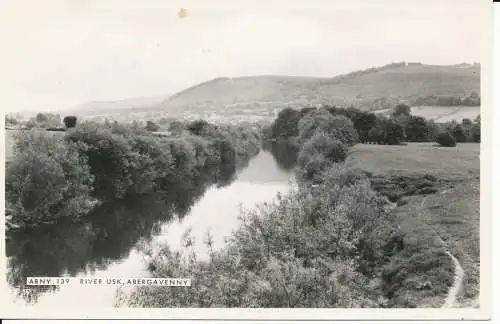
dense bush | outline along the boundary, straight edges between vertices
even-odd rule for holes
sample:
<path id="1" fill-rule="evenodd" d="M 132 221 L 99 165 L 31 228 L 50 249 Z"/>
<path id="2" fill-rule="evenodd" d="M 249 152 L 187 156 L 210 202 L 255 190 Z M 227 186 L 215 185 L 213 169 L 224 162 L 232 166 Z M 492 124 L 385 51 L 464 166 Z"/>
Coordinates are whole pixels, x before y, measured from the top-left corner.
<path id="1" fill-rule="evenodd" d="M 391 119 L 379 118 L 376 125 L 370 131 L 368 135 L 369 141 L 379 144 L 397 145 L 401 143 L 405 138 L 405 134 L 403 126 L 395 119 Z"/>
<path id="2" fill-rule="evenodd" d="M 451 134 L 457 143 L 462 143 L 466 142 L 467 138 L 467 136 L 462 125 L 458 124 L 452 129 Z"/>
<path id="3" fill-rule="evenodd" d="M 147 121 L 146 124 L 145 128 L 146 130 L 151 132 L 155 132 L 159 131 L 160 127 L 155 123 L 151 121 Z"/>
<path id="4" fill-rule="evenodd" d="M 447 147 L 454 147 L 456 146 L 456 142 L 452 135 L 451 135 L 447 132 L 441 132 L 436 138 L 436 142 L 442 146 Z"/>
<path id="5" fill-rule="evenodd" d="M 271 126 L 271 138 L 288 138 L 292 137 L 297 136 L 298 132 L 298 122 L 301 117 L 301 113 L 295 109 L 289 108 L 285 108 L 279 112 L 277 117 Z"/>
<path id="6" fill-rule="evenodd" d="M 174 196 L 179 192 L 194 191 L 200 187 L 201 178 L 209 181 L 228 180 L 238 167 L 243 166 L 248 160 L 259 152 L 260 136 L 250 128 L 229 126 L 220 128 L 207 123 L 208 132 L 201 131 L 201 136 L 184 133 L 177 137 L 160 138 L 139 127 L 131 127 L 117 123 L 102 125 L 92 122 L 85 122 L 67 131 L 64 139 L 46 132 L 40 133 L 30 132 L 19 138 L 15 145 L 15 159 L 9 165 L 6 176 L 8 180 L 6 190 L 7 203 L 15 217 L 36 224 L 39 218 L 41 223 L 48 219 L 68 216 L 77 218 L 88 211 L 90 205 L 87 201 L 112 201 L 158 191 L 163 191 Z"/>
<path id="7" fill-rule="evenodd" d="M 316 132 L 322 132 L 333 138 L 338 140 L 348 146 L 351 146 L 357 143 L 359 139 L 358 133 L 354 128 L 352 121 L 344 116 L 333 116 L 325 110 L 316 110 L 310 112 L 299 121 L 299 133 L 298 140 L 299 144 L 303 144 L 309 139 L 314 136 Z"/>
<path id="8" fill-rule="evenodd" d="M 305 143 L 299 155 L 298 160 L 299 166 L 302 165 L 315 154 L 319 154 L 325 158 L 330 164 L 333 163 L 343 162 L 346 158 L 348 149 L 346 145 L 322 132 L 318 132 Z"/>
<path id="9" fill-rule="evenodd" d="M 359 272 L 357 262 L 360 251 L 358 247 L 380 226 L 389 226 L 377 197 L 370 189 L 367 179 L 360 177 L 352 182 L 338 182 L 334 179 L 346 173 L 341 169 L 326 170 L 325 178 L 331 178 L 331 182 L 320 186 L 313 191 L 295 190 L 275 203 L 262 205 L 259 209 L 246 213 L 242 216 L 241 227 L 230 237 L 228 247 L 219 251 L 212 250 L 213 240 L 209 235 L 205 241 L 210 251 L 209 260 L 198 259 L 190 250 L 189 235 L 184 236 L 186 250 L 175 252 L 166 247 L 152 257 L 149 268 L 154 277 L 190 277 L 193 286 L 175 290 L 152 287 L 139 287 L 129 295 L 121 294 L 121 302 L 131 306 L 154 307 L 368 307 L 379 307 L 377 292 L 367 288 L 370 278 Z"/>
<path id="10" fill-rule="evenodd" d="M 396 117 L 402 115 L 410 116 L 411 112 L 411 107 L 405 104 L 398 104 L 395 108 L 393 112 L 393 116 Z"/>
<path id="11" fill-rule="evenodd" d="M 6 207 L 12 211 L 13 222 L 25 226 L 35 226 L 41 223 L 49 223 L 57 221 L 60 217 L 69 217 L 76 219 L 90 210 L 94 202 L 90 196 L 94 179 L 85 157 L 80 155 L 75 145 L 67 145 L 59 138 L 46 136 L 42 133 L 22 133 L 18 139 L 13 160 L 7 165 L 5 182 L 6 188 Z"/>
<path id="12" fill-rule="evenodd" d="M 64 116 L 63 123 L 65 124 L 66 128 L 72 128 L 76 126 L 77 122 L 77 117 L 75 116 L 66 116 L 65 118 Z"/>
<path id="13" fill-rule="evenodd" d="M 92 173 L 95 178 L 93 195 L 97 198 L 106 201 L 124 198 L 128 192 L 130 188 L 135 187 L 141 193 L 148 191 L 151 188 L 134 185 L 141 183 L 143 184 L 152 183 L 155 177 L 151 159 L 146 155 L 132 150 L 132 146 L 127 137 L 107 129 L 94 124 L 82 124 L 66 135 L 66 140 L 76 144 L 81 155 L 86 156 Z"/>
<path id="14" fill-rule="evenodd" d="M 425 118 L 416 116 L 410 116 L 406 124 L 405 131 L 407 141 L 418 142 L 425 142 L 429 140 L 431 134 L 431 130 L 429 124 Z"/>

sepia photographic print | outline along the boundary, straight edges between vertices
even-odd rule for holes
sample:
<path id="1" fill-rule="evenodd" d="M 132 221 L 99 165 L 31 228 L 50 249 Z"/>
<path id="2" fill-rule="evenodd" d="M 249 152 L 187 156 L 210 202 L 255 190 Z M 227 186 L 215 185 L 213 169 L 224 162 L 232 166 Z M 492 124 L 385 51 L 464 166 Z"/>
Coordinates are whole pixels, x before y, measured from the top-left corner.
<path id="1" fill-rule="evenodd" d="M 479 0 L 289 1 L 46 0 L 3 1 L 0 25 L 2 40 L 2 131 L 4 167 L 1 243 L 3 247 L 0 316 L 10 318 L 71 318 L 324 319 L 487 319 L 490 309 L 490 222 L 488 180 L 489 167 L 483 159 L 492 98 L 489 80 L 492 2 Z"/>

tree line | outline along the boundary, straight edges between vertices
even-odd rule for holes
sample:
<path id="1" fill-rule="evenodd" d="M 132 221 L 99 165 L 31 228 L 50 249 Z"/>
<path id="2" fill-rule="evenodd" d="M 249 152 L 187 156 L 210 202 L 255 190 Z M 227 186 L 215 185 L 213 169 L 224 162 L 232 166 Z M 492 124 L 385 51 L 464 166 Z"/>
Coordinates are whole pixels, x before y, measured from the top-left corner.
<path id="1" fill-rule="evenodd" d="M 300 125 L 312 116 L 319 114 L 325 116 L 325 112 L 333 116 L 343 116 L 349 120 L 357 133 L 357 141 L 364 143 L 372 143 L 390 145 L 397 145 L 403 142 L 435 142 L 441 133 L 449 134 L 453 142 L 461 143 L 466 142 L 480 142 L 481 130 L 480 126 L 481 121 L 479 116 L 473 120 L 465 118 L 459 123 L 455 121 L 444 123 L 438 123 L 426 118 L 412 115 L 410 106 L 403 104 L 398 104 L 389 116 L 361 110 L 354 108 L 340 108 L 333 106 L 324 106 L 320 108 L 305 107 L 300 110 L 289 108 L 282 109 L 275 120 L 264 132 L 266 138 L 276 140 L 285 140 L 297 137 L 303 130 Z M 331 120 L 327 117 L 315 121 L 322 123 L 327 123 Z"/>
<path id="2" fill-rule="evenodd" d="M 229 181 L 237 168 L 243 165 L 260 150 L 260 135 L 251 129 L 243 127 L 213 125 L 203 121 L 184 124 L 184 130 L 173 136 L 160 138 L 143 129 L 135 129 L 130 126 L 116 123 L 105 125 L 92 122 L 84 122 L 71 128 L 61 137 L 42 132 L 21 131 L 15 140 L 13 160 L 8 163 L 6 170 L 6 205 L 13 222 L 23 227 L 36 226 L 45 223 L 52 223 L 62 218 L 77 220 L 88 213 L 96 204 L 124 199 L 159 191 L 172 194 L 196 187 L 196 179 L 202 174 L 210 173 L 219 182 Z"/>

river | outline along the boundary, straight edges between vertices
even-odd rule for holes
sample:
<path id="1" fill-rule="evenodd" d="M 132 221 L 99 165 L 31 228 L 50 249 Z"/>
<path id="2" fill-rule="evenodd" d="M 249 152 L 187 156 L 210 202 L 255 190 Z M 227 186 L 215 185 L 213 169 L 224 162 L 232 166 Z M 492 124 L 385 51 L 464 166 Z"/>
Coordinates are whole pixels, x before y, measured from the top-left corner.
<path id="1" fill-rule="evenodd" d="M 217 185 L 199 186 L 194 190 L 178 194 L 175 203 L 168 202 L 153 195 L 149 197 L 112 206 L 104 206 L 88 215 L 88 221 L 82 223 L 61 225 L 46 231 L 41 230 L 19 233 L 7 233 L 8 280 L 11 287 L 11 301 L 19 306 L 28 304 L 32 307 L 105 307 L 113 307 L 117 286 L 86 286 L 80 285 L 62 286 L 56 290 L 42 291 L 31 288 L 27 290 L 22 288 L 27 276 L 128 277 L 149 277 L 146 267 L 147 251 L 144 247 L 157 246 L 166 242 L 173 250 L 181 248 L 182 235 L 189 228 L 194 239 L 194 248 L 200 258 L 206 257 L 208 251 L 203 241 L 208 230 L 212 234 L 215 250 L 224 247 L 226 237 L 238 227 L 240 210 L 254 208 L 256 204 L 273 201 L 279 192 L 284 193 L 288 191 L 292 175 L 290 168 L 284 166 L 268 151 L 263 150 L 250 161 L 247 167 L 237 173 L 233 180 L 223 186 Z"/>

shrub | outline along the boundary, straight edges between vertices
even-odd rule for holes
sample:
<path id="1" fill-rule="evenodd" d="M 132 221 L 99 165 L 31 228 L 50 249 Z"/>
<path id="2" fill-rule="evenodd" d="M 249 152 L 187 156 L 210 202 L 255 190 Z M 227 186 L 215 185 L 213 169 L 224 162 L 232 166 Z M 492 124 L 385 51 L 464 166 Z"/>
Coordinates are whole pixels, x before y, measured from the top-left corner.
<path id="1" fill-rule="evenodd" d="M 391 119 L 379 118 L 376 125 L 369 131 L 368 136 L 369 141 L 374 142 L 378 144 L 399 145 L 405 137 L 404 127 L 395 119 Z"/>
<path id="2" fill-rule="evenodd" d="M 64 116 L 63 123 L 65 124 L 66 128 L 74 128 L 76 126 L 77 122 L 77 117 L 75 116 L 66 116 L 65 118 Z"/>
<path id="3" fill-rule="evenodd" d="M 76 219 L 90 210 L 94 201 L 89 197 L 92 190 L 93 177 L 85 157 L 80 155 L 75 145 L 67 143 L 59 139 L 40 133 L 22 133 L 16 143 L 17 149 L 13 160 L 6 169 L 6 204 L 13 212 L 13 221 L 29 226 L 53 222 L 60 218 L 65 217 Z"/>
<path id="4" fill-rule="evenodd" d="M 285 108 L 279 112 L 277 117 L 271 126 L 271 134 L 272 138 L 288 138 L 293 137 L 298 135 L 298 123 L 301 116 L 300 112 L 291 108 Z"/>
<path id="5" fill-rule="evenodd" d="M 440 145 L 446 147 L 454 147 L 456 146 L 456 142 L 454 138 L 447 132 L 441 132 L 436 138 L 436 142 Z"/>
<path id="6" fill-rule="evenodd" d="M 329 137 L 326 133 L 319 132 L 309 139 L 304 145 L 299 155 L 299 162 L 307 159 L 314 154 L 318 153 L 322 155 L 331 162 L 335 163 L 342 162 L 346 159 L 348 150 L 346 145 L 340 141 L 336 139 Z"/>
<path id="7" fill-rule="evenodd" d="M 458 124 L 456 125 L 455 125 L 451 131 L 451 134 L 454 138 L 457 143 L 462 143 L 466 142 L 467 138 L 466 134 L 462 125 Z"/>
<path id="8" fill-rule="evenodd" d="M 152 132 L 155 132 L 159 130 L 160 128 L 157 124 L 151 121 L 147 121 L 146 123 L 145 130 Z"/>
<path id="9" fill-rule="evenodd" d="M 430 130 L 427 122 L 425 118 L 417 116 L 410 116 L 407 122 L 405 129 L 406 139 L 409 141 L 420 142 L 424 142 L 430 139 L 429 133 L 430 135 Z"/>
<path id="10" fill-rule="evenodd" d="M 124 198 L 132 187 L 140 191 L 136 193 L 143 193 L 151 189 L 146 183 L 152 183 L 155 177 L 153 163 L 147 155 L 132 151 L 132 146 L 127 137 L 115 133 L 106 128 L 102 128 L 98 125 L 89 123 L 76 128 L 65 136 L 67 141 L 77 144 L 80 154 L 86 156 L 92 173 L 95 179 L 93 195 L 97 198 L 104 200 L 111 200 Z M 145 187 L 137 184 L 142 184 L 146 185 Z"/>
<path id="11" fill-rule="evenodd" d="M 405 104 L 398 104 L 395 108 L 393 112 L 393 116 L 396 117 L 402 115 L 410 116 L 411 112 L 411 107 Z"/>
<path id="12" fill-rule="evenodd" d="M 353 125 L 352 121 L 344 116 L 333 116 L 325 110 L 313 110 L 299 121 L 299 133 L 298 140 L 299 144 L 303 144 L 317 132 L 322 132 L 338 140 L 348 146 L 356 144 L 359 140 L 358 134 Z"/>
<path id="13" fill-rule="evenodd" d="M 480 123 L 474 123 L 472 127 L 471 128 L 471 137 L 472 141 L 476 143 L 480 143 L 481 141 L 481 127 Z"/>
<path id="14" fill-rule="evenodd" d="M 341 185 L 333 179 L 327 185 L 322 185 L 314 192 L 307 190 L 294 190 L 274 203 L 262 205 L 256 210 L 247 212 L 241 216 L 241 226 L 230 238 L 227 246 L 223 250 L 213 251 L 210 238 L 205 241 L 210 252 L 208 261 L 194 257 L 186 243 L 185 250 L 174 252 L 165 247 L 153 257 L 149 268 L 153 277 L 189 277 L 193 281 L 190 289 L 167 290 L 154 287 L 138 287 L 129 295 L 122 295 L 121 301 L 130 306 L 163 307 L 377 307 L 367 290 L 368 278 L 358 271 L 357 266 L 360 244 L 372 234 L 377 227 L 388 228 L 382 209 L 366 180 L 360 179 L 349 185 Z M 185 241 L 189 241 L 187 234 Z M 365 243 L 370 246 L 371 241 Z"/>
<path id="15" fill-rule="evenodd" d="M 405 138 L 405 134 L 404 129 L 401 124 L 399 124 L 396 120 L 392 119 L 391 119 L 387 121 L 386 126 L 387 132 L 386 130 L 387 139 L 386 137 L 387 144 L 392 145 L 399 145 L 404 138 Z"/>

